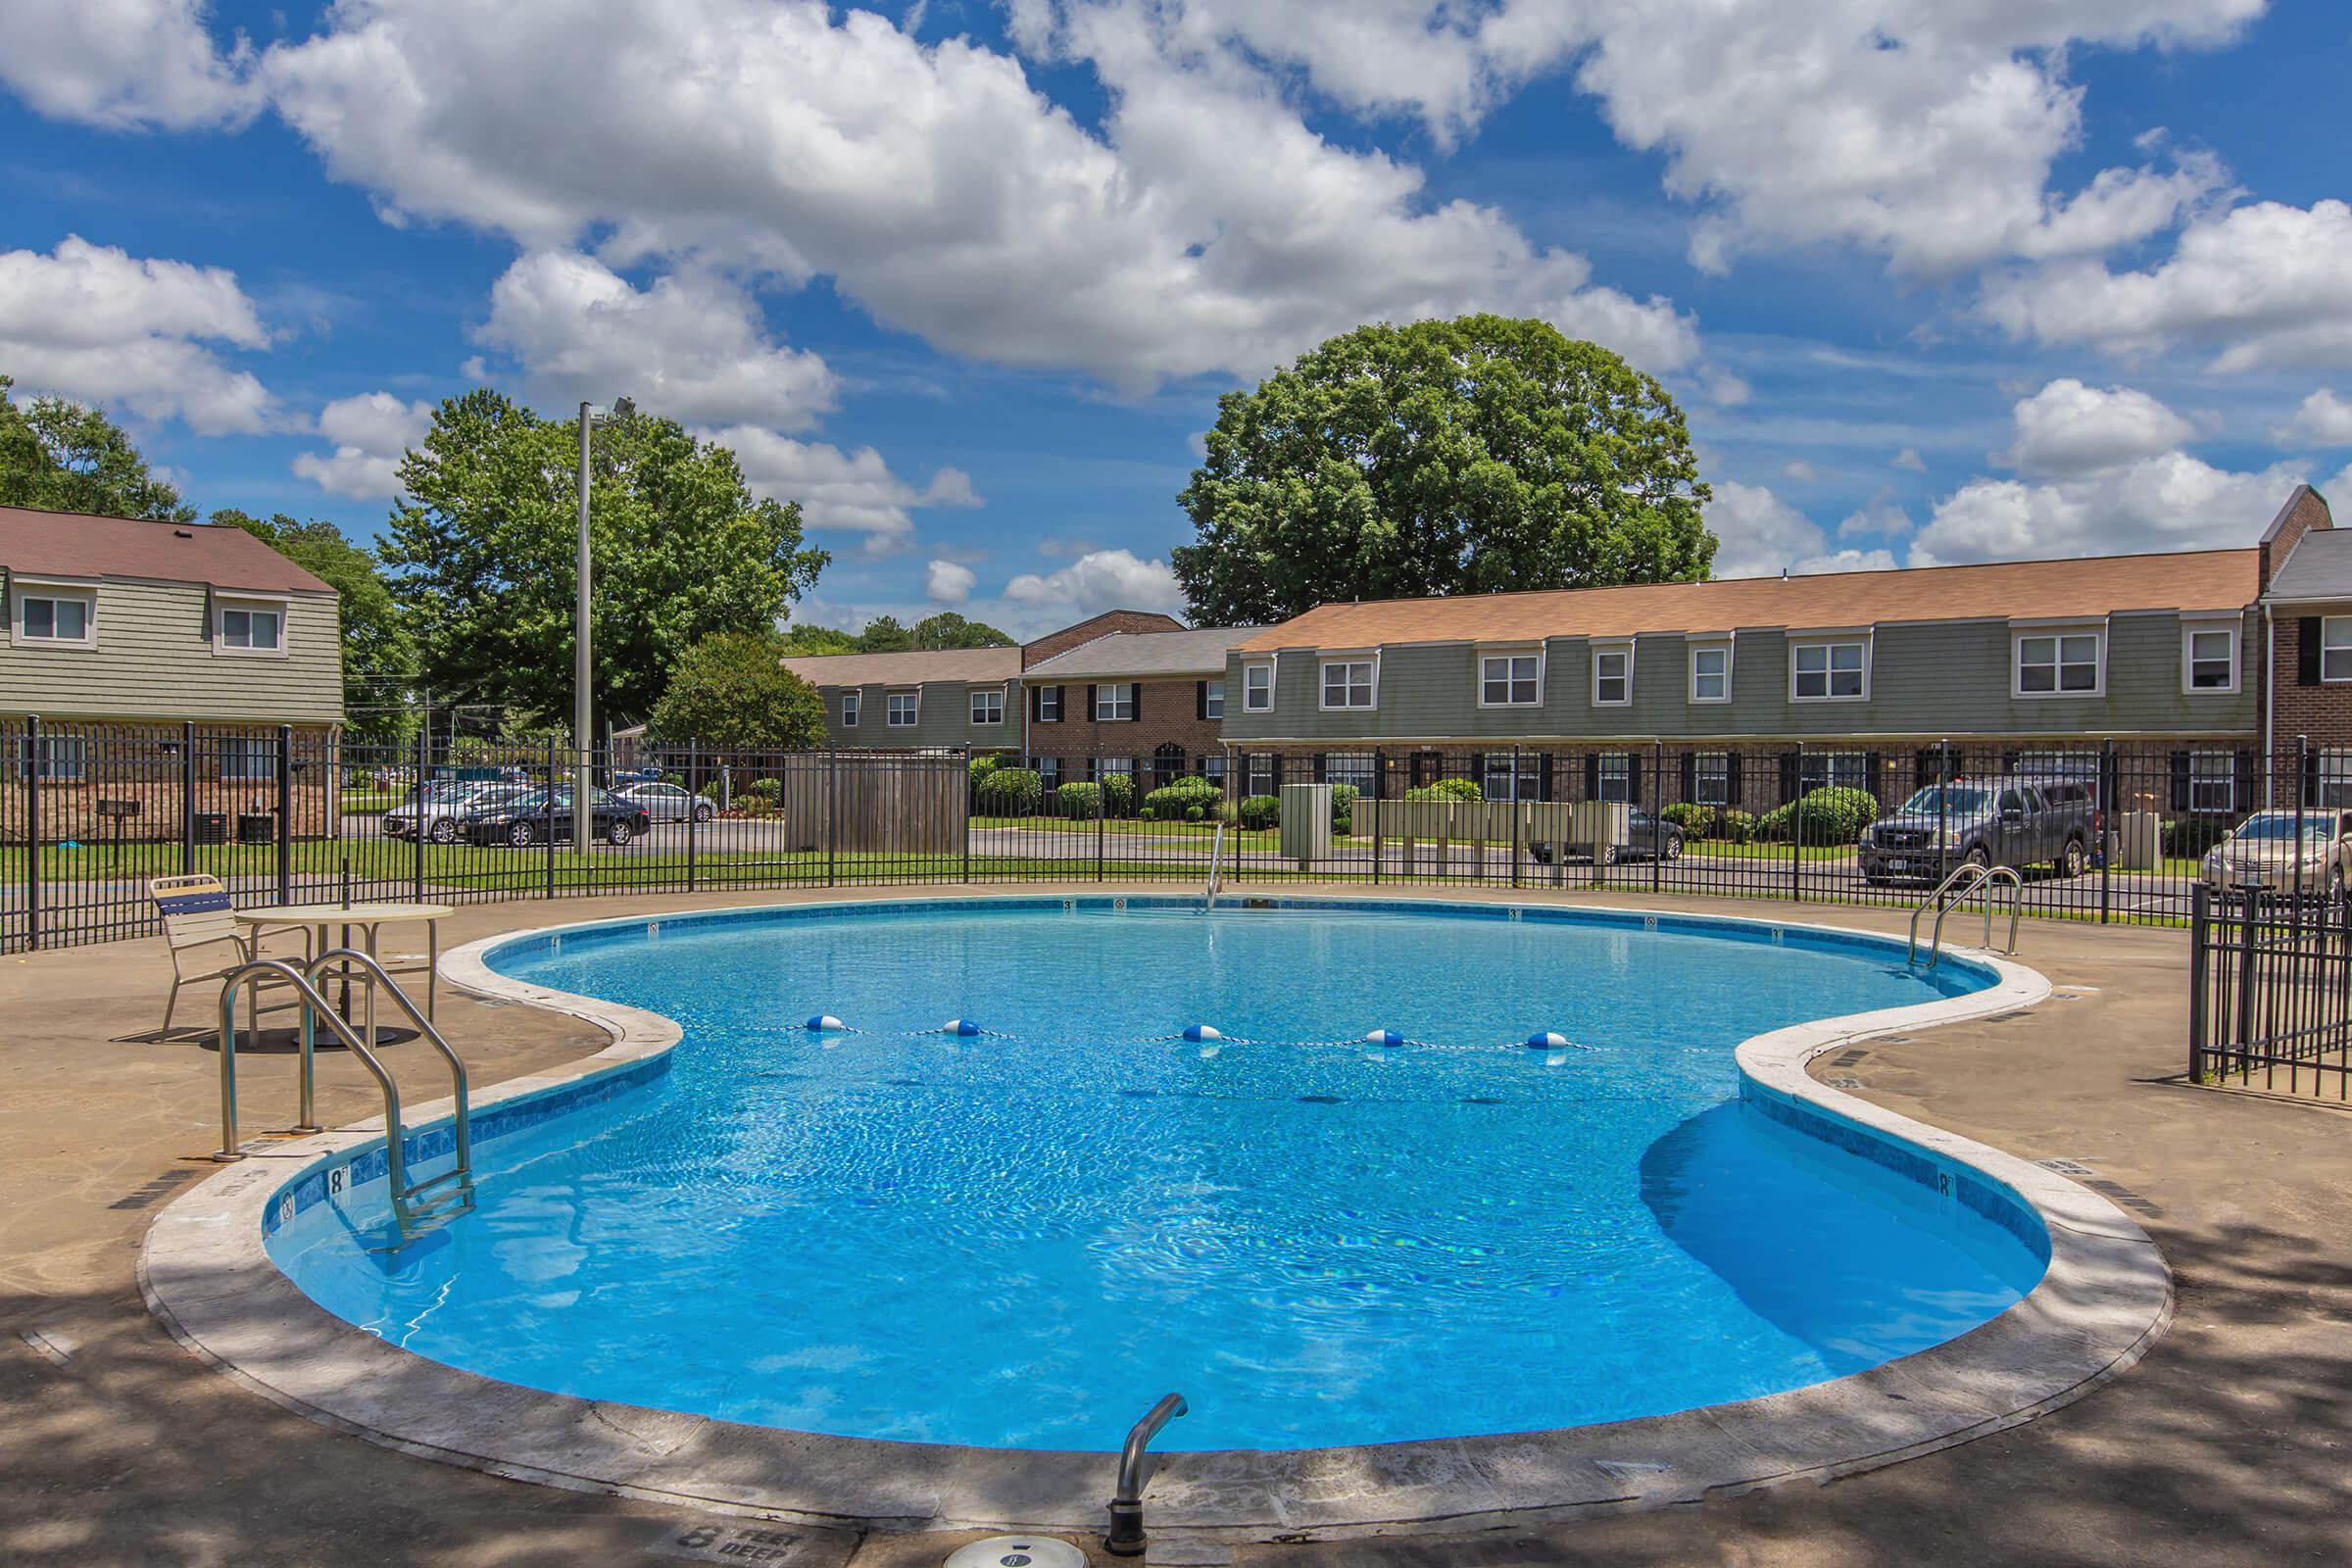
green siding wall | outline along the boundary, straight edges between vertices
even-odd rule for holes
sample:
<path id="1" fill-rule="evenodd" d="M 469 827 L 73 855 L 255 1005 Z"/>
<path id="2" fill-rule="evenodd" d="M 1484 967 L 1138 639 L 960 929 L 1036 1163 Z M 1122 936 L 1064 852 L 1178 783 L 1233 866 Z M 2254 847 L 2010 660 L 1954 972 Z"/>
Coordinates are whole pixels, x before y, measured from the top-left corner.
<path id="1" fill-rule="evenodd" d="M 197 584 L 109 580 L 97 587 L 95 602 L 96 648 L 18 645 L 0 629 L 0 712 L 61 718 L 85 717 L 334 723 L 343 717 L 337 600 L 327 593 L 290 595 L 283 657 L 216 653 L 208 628 L 208 589 Z"/>
<path id="2" fill-rule="evenodd" d="M 2255 616 L 2240 615 L 2240 686 L 2234 694 L 2182 693 L 2180 619 L 2171 612 L 2117 614 L 2109 624 L 2105 693 L 2097 697 L 2013 698 L 2012 626 L 2000 620 L 1883 626 L 1873 640 L 1869 696 L 1861 701 L 1791 702 L 1788 635 L 1778 629 L 1743 630 L 1735 638 L 1731 702 L 1689 703 L 1689 640 L 1677 633 L 1637 639 L 1633 703 L 1624 707 L 1595 708 L 1591 701 L 1591 645 L 1584 639 L 1555 639 L 1545 646 L 1544 700 L 1537 708 L 1482 709 L 1477 704 L 1477 649 L 1465 644 L 1396 647 L 1382 651 L 1377 709 L 1327 712 L 1320 708 L 1320 656 L 1298 650 L 1278 655 L 1275 704 L 1271 713 L 1250 713 L 1241 707 L 1243 659 L 1228 661 L 1228 742 L 1557 738 L 1919 736 L 2019 734 L 2254 733 L 2259 721 L 2254 685 L 2260 657 Z"/>
<path id="3" fill-rule="evenodd" d="M 933 681 L 920 684 L 917 722 L 912 728 L 888 726 L 886 698 L 891 691 L 906 691 L 905 686 L 866 685 L 856 688 L 861 693 L 859 724 L 846 729 L 840 723 L 842 687 L 827 684 L 817 687 L 826 704 L 828 743 L 845 748 L 895 750 L 970 747 L 976 750 L 1019 750 L 1024 698 L 1019 681 L 1007 682 L 1004 723 L 996 725 L 971 724 L 969 695 L 975 683 L 985 689 L 995 682 Z"/>

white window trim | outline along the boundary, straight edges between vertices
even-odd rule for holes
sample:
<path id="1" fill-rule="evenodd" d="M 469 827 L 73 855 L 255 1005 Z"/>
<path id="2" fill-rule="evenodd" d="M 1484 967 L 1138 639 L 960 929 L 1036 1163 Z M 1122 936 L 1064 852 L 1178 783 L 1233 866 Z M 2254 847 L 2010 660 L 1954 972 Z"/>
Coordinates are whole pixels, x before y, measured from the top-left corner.
<path id="1" fill-rule="evenodd" d="M 2237 790 L 2237 766 L 2235 755 L 2232 751 L 2207 748 L 2190 752 L 2186 809 L 2193 814 L 2230 814 L 2238 810 Z M 2219 806 L 2199 806 L 2198 801 L 2199 784 L 2212 784 L 2217 782 L 2226 787 L 2227 799 Z M 2200 772 L 2199 763 L 2221 760 L 2224 766 L 2220 773 Z"/>
<path id="2" fill-rule="evenodd" d="M 287 657 L 291 640 L 290 599 L 264 595 L 216 593 L 213 598 L 211 610 L 213 647 L 216 654 L 233 658 L 282 659 Z M 264 649 L 232 647 L 224 641 L 224 618 L 229 611 L 258 611 L 273 612 L 279 618 L 277 647 Z"/>
<path id="3" fill-rule="evenodd" d="M 920 716 L 920 692 L 917 688 L 912 690 L 885 691 L 885 709 L 886 728 L 919 728 Z M 913 705 L 913 716 L 902 724 L 895 716 L 895 700 L 901 697 L 909 698 Z"/>
<path id="4" fill-rule="evenodd" d="M 1631 707 L 1633 702 L 1636 674 L 1636 644 L 1633 638 L 1593 639 L 1590 646 L 1590 662 L 1591 677 L 1589 692 L 1591 707 Z M 1601 659 L 1603 654 L 1622 653 L 1625 657 L 1625 696 L 1618 700 L 1604 700 L 1599 695 Z"/>
<path id="5" fill-rule="evenodd" d="M 41 649 L 89 649 L 97 646 L 96 582 L 85 579 L 43 578 L 10 574 L 7 608 L 12 645 Z M 77 600 L 84 610 L 84 635 L 78 639 L 27 637 L 24 635 L 23 600 L 27 599 Z"/>
<path id="6" fill-rule="evenodd" d="M 2184 695 L 2210 697 L 2235 695 L 2240 691 L 2242 680 L 2242 646 L 2244 629 L 2240 616 L 2197 620 L 2184 618 L 2181 622 L 2181 690 Z M 2194 638 L 2200 634 L 2227 634 L 2230 648 L 2230 680 L 2226 686 L 2198 687 L 2193 684 L 2194 663 Z"/>
<path id="7" fill-rule="evenodd" d="M 2012 699 L 2022 701 L 2103 699 L 2104 695 L 2109 632 L 2105 622 L 2048 623 L 2012 623 Z M 2059 645 L 2054 651 L 2053 678 L 2063 681 L 2063 643 L 2066 638 L 2091 637 L 2095 640 L 2094 684 L 2089 690 L 2054 690 L 2046 692 L 2028 692 L 2022 686 L 2023 645 L 2028 640 L 2052 639 Z"/>
<path id="8" fill-rule="evenodd" d="M 1597 753 L 1594 768 L 1594 799 L 1603 803 L 1632 805 L 1634 754 L 1627 751 Z M 1613 795 L 1609 792 L 1613 774 L 1622 783 L 1625 794 Z"/>
<path id="9" fill-rule="evenodd" d="M 1000 727 L 1004 723 L 1008 692 L 1005 686 L 991 688 L 983 687 L 967 691 L 967 712 L 973 727 Z M 993 695 L 997 700 L 996 716 L 992 719 L 985 719 L 979 716 L 975 706 L 981 699 Z"/>
<path id="10" fill-rule="evenodd" d="M 845 728 L 858 727 L 862 710 L 862 693 L 855 690 L 843 692 L 841 725 Z"/>
<path id="11" fill-rule="evenodd" d="M 1718 639 L 1693 639 L 1689 643 L 1687 700 L 1691 705 L 1727 704 L 1732 700 L 1734 660 L 1734 640 L 1726 637 Z M 1701 652 L 1719 652 L 1724 655 L 1723 695 L 1719 697 L 1701 697 L 1695 685 L 1699 675 L 1695 662 Z"/>
<path id="12" fill-rule="evenodd" d="M 1094 701 L 1089 715 L 1091 722 L 1099 723 L 1134 722 L 1138 720 L 1137 682 L 1098 682 L 1094 688 Z M 1123 717 L 1116 710 L 1123 700 L 1129 710 Z"/>
<path id="13" fill-rule="evenodd" d="M 1278 677 L 1278 662 L 1270 659 L 1246 662 L 1242 668 L 1243 712 L 1269 712 L 1273 710 L 1275 690 Z M 1249 675 L 1257 668 L 1266 671 L 1265 700 L 1263 706 L 1250 703 L 1251 691 Z"/>
<path id="14" fill-rule="evenodd" d="M 1222 721 L 1225 713 L 1226 686 L 1222 676 L 1204 679 L 1203 710 L 1214 710 L 1203 712 L 1206 718 Z"/>
<path id="15" fill-rule="evenodd" d="M 1037 723 L 1057 723 L 1065 721 L 1067 686 L 1058 683 L 1040 683 L 1035 689 L 1039 692 Z M 1045 710 L 1050 693 L 1053 711 L 1049 716 Z"/>
<path id="16" fill-rule="evenodd" d="M 2326 655 L 2328 649 L 2328 628 L 2332 625 L 2341 624 L 2352 626 L 2352 615 L 2328 615 L 2321 617 L 2322 624 L 2320 657 L 2320 679 L 2323 684 L 2331 684 L 2352 682 L 2352 675 L 2329 676 L 2327 672 Z M 2352 647 L 2352 641 L 2345 646 Z"/>
<path id="17" fill-rule="evenodd" d="M 1788 692 L 1790 703 L 1820 703 L 1866 702 L 1871 698 L 1874 658 L 1874 636 L 1867 632 L 1855 633 L 1816 633 L 1790 636 L 1788 643 Z M 1862 651 L 1860 692 L 1844 695 L 1829 693 L 1819 696 L 1800 696 L 1797 691 L 1797 656 L 1801 649 L 1815 646 L 1833 648 L 1844 645 L 1858 645 Z M 1826 670 L 1825 684 L 1834 671 Z"/>
<path id="18" fill-rule="evenodd" d="M 1541 644 L 1513 645 L 1481 646 L 1475 649 L 1476 707 L 1483 709 L 1521 709 L 1542 707 L 1548 672 L 1544 646 Z M 1535 659 L 1534 696 L 1526 702 L 1513 701 L 1490 702 L 1486 697 L 1486 662 L 1493 659 L 1529 658 Z M 1510 683 L 1507 668 L 1504 682 L 1507 695 Z"/>
<path id="19" fill-rule="evenodd" d="M 1318 656 L 1318 703 L 1320 710 L 1343 712 L 1376 712 L 1379 708 L 1380 661 L 1377 651 L 1323 653 Z M 1349 665 L 1364 664 L 1369 666 L 1371 701 L 1364 705 L 1334 705 L 1329 702 L 1328 670 L 1335 665 Z"/>
<path id="20" fill-rule="evenodd" d="M 1732 753 L 1728 750 L 1708 752 L 1693 753 L 1692 769 L 1692 793 L 1693 804 L 1715 807 L 1731 807 L 1739 805 L 1732 795 L 1731 779 L 1732 769 Z M 1721 759 L 1722 800 L 1706 801 L 1704 783 L 1711 775 L 1705 761 L 1710 758 Z"/>

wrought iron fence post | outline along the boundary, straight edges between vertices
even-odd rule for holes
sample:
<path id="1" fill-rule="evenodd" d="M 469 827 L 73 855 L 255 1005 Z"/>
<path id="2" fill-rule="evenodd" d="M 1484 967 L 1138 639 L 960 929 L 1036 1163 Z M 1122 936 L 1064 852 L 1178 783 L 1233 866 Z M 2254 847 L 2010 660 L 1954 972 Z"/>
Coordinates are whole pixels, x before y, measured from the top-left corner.
<path id="1" fill-rule="evenodd" d="M 556 824 L 558 817 L 556 793 L 558 772 L 558 749 L 556 732 L 550 730 L 547 743 L 546 769 L 543 874 L 544 896 L 552 900 L 556 895 Z"/>
<path id="2" fill-rule="evenodd" d="M 1936 860 L 1936 882 L 1938 886 L 1950 872 L 1950 854 L 1948 840 L 1948 808 L 1951 777 L 1949 739 L 1939 740 L 1936 766 L 1937 805 Z"/>
<path id="3" fill-rule="evenodd" d="M 2295 822 L 2293 865 L 2295 877 L 2294 890 L 2297 899 L 2296 919 L 2300 919 L 2302 898 L 2304 894 L 2305 811 L 2306 781 L 2308 777 L 2309 744 L 2308 736 L 2300 734 L 2297 738 L 2294 781 Z M 2264 759 L 2269 771 L 2275 777 L 2278 760 L 2275 755 Z"/>
<path id="4" fill-rule="evenodd" d="M 1515 889 L 1522 886 L 1522 864 L 1526 819 L 1520 801 L 1522 770 L 1521 747 L 1515 742 L 1512 754 L 1512 828 L 1511 886 Z M 1555 861 L 1564 858 L 1555 853 Z"/>
<path id="5" fill-rule="evenodd" d="M 2098 807 L 2095 814 L 2100 874 L 2099 906 L 2099 924 L 2110 923 L 2112 908 L 2112 875 L 2115 847 L 2120 845 L 2115 800 L 2116 757 L 2114 739 L 2109 737 L 2102 741 Z"/>
<path id="6" fill-rule="evenodd" d="M 1793 795 L 1789 804 L 1791 852 L 1789 863 L 1790 898 L 1792 902 L 1801 902 L 1802 803 L 1805 795 L 1804 763 L 1806 755 L 1805 744 L 1800 741 L 1797 746 L 1797 759 Z"/>
<path id="7" fill-rule="evenodd" d="M 967 745 L 962 750 L 963 776 L 960 781 L 960 812 L 963 822 L 960 838 L 960 880 L 964 885 L 971 882 L 971 855 L 970 836 L 972 831 L 971 810 L 973 784 L 971 769 L 971 748 Z"/>
<path id="8" fill-rule="evenodd" d="M 416 750 L 414 787 L 417 808 L 417 825 L 412 857 L 412 893 L 414 902 L 423 903 L 425 846 L 428 834 L 424 824 L 427 780 L 430 772 L 430 732 L 428 711 L 425 722 L 420 724 Z M 379 833 L 382 819 L 378 816 Z"/>
<path id="9" fill-rule="evenodd" d="M 2189 1067 L 2191 1084 L 2203 1083 L 2209 1035 L 2209 947 L 2212 937 L 2210 891 L 2201 879 L 2192 888 L 2189 991 Z"/>
<path id="10" fill-rule="evenodd" d="M 2248 884 L 2239 889 L 2238 991 L 2233 1044 L 2242 1051 L 2254 1040 L 2255 975 L 2257 963 L 2256 928 L 2258 885 Z"/>
<path id="11" fill-rule="evenodd" d="M 690 738 L 687 773 L 686 874 L 687 891 L 691 894 L 697 891 L 697 842 L 701 804 L 699 759 L 699 738 Z"/>
<path id="12" fill-rule="evenodd" d="M 826 884 L 828 888 L 835 887 L 837 879 L 838 823 L 840 806 L 839 758 L 838 748 L 828 748 L 827 803 L 824 818 L 826 853 Z"/>
<path id="13" fill-rule="evenodd" d="M 292 902 L 291 870 L 292 760 L 292 730 L 290 724 L 280 724 L 278 730 L 276 780 L 277 809 L 276 854 L 276 901 L 281 906 Z"/>
<path id="14" fill-rule="evenodd" d="M 44 767 L 40 721 L 37 715 L 28 715 L 25 721 L 24 760 L 27 863 L 27 942 L 29 951 L 39 951 L 42 934 L 43 891 L 41 858 L 41 780 Z"/>
<path id="15" fill-rule="evenodd" d="M 1104 880 L 1104 840 L 1106 827 L 1107 776 L 1099 749 L 1094 760 L 1097 809 L 1096 877 L 1099 884 Z"/>
<path id="16" fill-rule="evenodd" d="M 1651 810 L 1652 842 L 1650 848 L 1651 891 L 1654 897 L 1662 891 L 1663 851 L 1665 819 L 1661 816 L 1665 792 L 1662 742 L 1654 740 L 1650 786 L 1659 799 L 1659 805 Z"/>
<path id="17" fill-rule="evenodd" d="M 194 835 L 195 792 L 194 759 L 195 749 L 195 726 L 192 720 L 183 720 L 180 753 L 181 874 L 192 874 L 195 869 L 195 839 Z"/>

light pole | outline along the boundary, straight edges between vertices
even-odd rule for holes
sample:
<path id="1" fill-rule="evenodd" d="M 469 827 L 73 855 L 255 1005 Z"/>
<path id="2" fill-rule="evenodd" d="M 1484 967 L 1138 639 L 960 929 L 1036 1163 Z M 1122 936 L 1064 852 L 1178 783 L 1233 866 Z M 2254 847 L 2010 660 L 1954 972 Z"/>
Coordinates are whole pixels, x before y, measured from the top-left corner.
<path id="1" fill-rule="evenodd" d="M 584 853 L 591 835 L 593 816 L 591 794 L 593 738 L 591 728 L 592 637 L 591 587 L 591 432 L 595 425 L 633 415 L 631 399 L 617 399 L 610 415 L 599 415 L 591 403 L 581 402 L 578 416 L 577 526 L 575 571 L 575 681 L 573 730 L 574 772 L 573 852 Z"/>

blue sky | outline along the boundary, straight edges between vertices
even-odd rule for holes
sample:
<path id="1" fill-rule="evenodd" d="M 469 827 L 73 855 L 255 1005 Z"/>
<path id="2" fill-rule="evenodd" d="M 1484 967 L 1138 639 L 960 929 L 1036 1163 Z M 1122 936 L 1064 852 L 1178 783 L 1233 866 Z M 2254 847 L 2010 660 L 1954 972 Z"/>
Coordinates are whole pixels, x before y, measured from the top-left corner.
<path id="1" fill-rule="evenodd" d="M 1544 316 L 1651 368 L 1683 402 L 1701 451 L 1726 573 L 2191 547 L 2250 540 L 2298 478 L 2352 491 L 2352 217 L 2339 94 L 2352 74 L 2352 9 L 2325 0 L 945 0 L 858 12 L 792 1 L 351 0 L 334 9 L 164 0 L 13 0 L 0 72 L 0 373 L 114 411 L 198 505 L 330 517 L 364 537 L 382 524 L 396 457 L 432 403 L 486 379 L 550 411 L 624 393 L 735 444 L 756 485 L 797 501 L 834 559 L 805 615 L 837 624 L 947 606 L 1029 633 L 1119 602 L 1175 607 L 1165 555 L 1191 533 L 1176 502 L 1218 396 L 1354 321 L 1482 310 Z"/>

